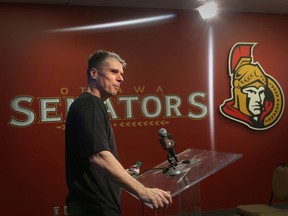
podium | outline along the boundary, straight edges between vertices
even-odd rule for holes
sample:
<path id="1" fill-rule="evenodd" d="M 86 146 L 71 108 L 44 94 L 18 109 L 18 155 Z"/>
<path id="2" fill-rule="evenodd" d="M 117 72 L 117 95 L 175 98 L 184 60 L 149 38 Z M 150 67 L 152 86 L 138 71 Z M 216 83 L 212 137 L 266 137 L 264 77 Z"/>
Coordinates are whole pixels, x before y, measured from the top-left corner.
<path id="1" fill-rule="evenodd" d="M 189 148 L 177 155 L 178 162 L 171 163 L 169 160 L 158 165 L 153 168 L 146 171 L 137 177 L 137 180 L 147 187 L 154 188 L 159 188 L 166 191 L 170 191 L 173 198 L 173 204 L 171 208 L 160 210 L 155 210 L 155 215 L 175 216 L 194 215 L 196 216 L 201 215 L 201 206 L 199 182 L 228 165 L 234 162 L 243 156 L 240 154 L 231 153 Z M 147 205 L 152 208 L 148 203 Z M 177 199 L 176 204 L 175 199 Z"/>

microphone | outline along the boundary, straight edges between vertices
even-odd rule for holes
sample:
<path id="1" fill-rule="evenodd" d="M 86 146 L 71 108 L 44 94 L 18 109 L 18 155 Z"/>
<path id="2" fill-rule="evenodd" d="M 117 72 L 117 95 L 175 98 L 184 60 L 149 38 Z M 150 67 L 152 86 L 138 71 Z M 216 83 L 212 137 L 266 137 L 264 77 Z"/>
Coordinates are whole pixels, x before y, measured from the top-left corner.
<path id="1" fill-rule="evenodd" d="M 159 141 L 162 147 L 165 151 L 169 151 L 168 152 L 178 163 L 178 159 L 177 157 L 174 149 L 175 145 L 176 145 L 174 139 L 173 141 L 173 137 L 169 134 L 168 134 L 166 129 L 165 128 L 161 128 L 160 130 L 159 128 L 158 135 L 160 136 Z"/>

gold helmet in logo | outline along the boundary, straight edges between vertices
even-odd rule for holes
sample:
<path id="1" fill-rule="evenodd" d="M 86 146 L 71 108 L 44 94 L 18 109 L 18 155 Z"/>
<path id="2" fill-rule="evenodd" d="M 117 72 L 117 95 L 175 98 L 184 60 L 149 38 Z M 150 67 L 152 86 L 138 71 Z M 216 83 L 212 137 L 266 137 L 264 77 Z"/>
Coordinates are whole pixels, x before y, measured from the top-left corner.
<path id="1" fill-rule="evenodd" d="M 234 87 L 233 92 L 235 100 L 234 101 L 233 107 L 237 109 L 247 116 L 251 116 L 251 114 L 248 109 L 247 106 L 247 94 L 243 94 L 243 88 L 250 87 L 256 87 L 257 89 L 262 86 L 266 89 L 267 83 L 267 79 L 265 75 L 262 71 L 258 64 L 251 64 L 251 59 L 249 58 L 242 58 L 236 66 L 233 81 L 233 85 Z"/>

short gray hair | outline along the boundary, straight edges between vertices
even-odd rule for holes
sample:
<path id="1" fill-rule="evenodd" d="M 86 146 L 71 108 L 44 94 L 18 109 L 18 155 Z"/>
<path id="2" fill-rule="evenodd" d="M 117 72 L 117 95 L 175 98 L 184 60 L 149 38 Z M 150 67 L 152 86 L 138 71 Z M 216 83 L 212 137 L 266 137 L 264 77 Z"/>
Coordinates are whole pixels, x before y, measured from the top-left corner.
<path id="1" fill-rule="evenodd" d="M 88 63 L 87 74 L 89 77 L 89 72 L 91 68 L 95 68 L 97 69 L 101 68 L 102 64 L 105 62 L 106 58 L 110 58 L 109 57 L 113 58 L 117 60 L 122 64 L 123 68 L 125 68 L 127 64 L 126 64 L 125 60 L 124 60 L 117 54 L 113 52 L 102 50 L 98 50 L 94 52 L 89 56 Z"/>

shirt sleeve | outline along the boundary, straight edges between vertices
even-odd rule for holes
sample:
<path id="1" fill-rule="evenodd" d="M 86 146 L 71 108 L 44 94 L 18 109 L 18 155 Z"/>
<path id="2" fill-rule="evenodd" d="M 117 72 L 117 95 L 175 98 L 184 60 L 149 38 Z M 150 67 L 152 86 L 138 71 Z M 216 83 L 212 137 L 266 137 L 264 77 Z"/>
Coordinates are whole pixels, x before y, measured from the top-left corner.
<path id="1" fill-rule="evenodd" d="M 108 120 L 104 110 L 100 103 L 94 103 L 92 104 L 88 104 L 80 108 L 77 112 L 76 117 L 77 147 L 81 158 L 86 158 L 98 152 L 106 150 L 110 151 L 108 143 L 108 137 L 107 132 Z"/>

